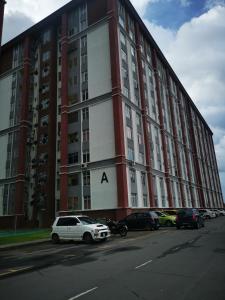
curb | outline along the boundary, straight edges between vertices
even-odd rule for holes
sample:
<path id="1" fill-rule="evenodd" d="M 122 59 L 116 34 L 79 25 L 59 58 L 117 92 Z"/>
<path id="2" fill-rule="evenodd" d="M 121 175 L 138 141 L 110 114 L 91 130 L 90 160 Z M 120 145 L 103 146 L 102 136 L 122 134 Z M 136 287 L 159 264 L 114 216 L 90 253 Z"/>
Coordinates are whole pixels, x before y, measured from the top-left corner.
<path id="1" fill-rule="evenodd" d="M 0 251 L 8 250 L 30 246 L 38 244 L 42 244 L 51 242 L 51 240 L 49 239 L 42 239 L 40 240 L 30 241 L 22 243 L 15 243 L 11 244 L 3 245 L 0 246 Z"/>

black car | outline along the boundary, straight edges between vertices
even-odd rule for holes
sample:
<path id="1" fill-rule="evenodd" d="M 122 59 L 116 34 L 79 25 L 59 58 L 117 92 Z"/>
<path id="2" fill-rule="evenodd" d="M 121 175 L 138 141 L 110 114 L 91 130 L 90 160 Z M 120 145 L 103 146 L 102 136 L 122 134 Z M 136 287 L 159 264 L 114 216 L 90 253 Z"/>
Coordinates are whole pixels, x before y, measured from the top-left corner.
<path id="1" fill-rule="evenodd" d="M 177 212 L 176 221 L 176 225 L 177 229 L 179 229 L 183 226 L 187 227 L 189 226 L 193 228 L 199 229 L 200 227 L 204 227 L 204 219 L 197 209 L 189 208 L 182 208 L 184 209 L 179 209 Z"/>
<path id="2" fill-rule="evenodd" d="M 155 229 L 155 230 L 159 229 L 160 225 L 159 222 L 159 218 L 155 212 L 151 211 L 145 211 L 147 212 L 143 212 L 133 213 L 129 215 L 123 219 L 119 221 L 119 223 L 126 224 L 129 230 L 136 229 L 144 229 L 151 230 Z"/>

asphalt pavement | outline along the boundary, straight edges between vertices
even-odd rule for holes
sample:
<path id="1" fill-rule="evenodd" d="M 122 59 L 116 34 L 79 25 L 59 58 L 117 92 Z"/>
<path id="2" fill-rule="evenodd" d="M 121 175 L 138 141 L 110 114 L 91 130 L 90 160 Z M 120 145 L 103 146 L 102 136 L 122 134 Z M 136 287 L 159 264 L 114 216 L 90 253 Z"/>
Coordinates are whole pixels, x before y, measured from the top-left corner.
<path id="1" fill-rule="evenodd" d="M 1 300 L 21 299 L 38 300 L 71 300 L 78 299 L 91 300 L 143 299 L 160 300 L 164 299 L 183 300 L 208 300 L 214 298 L 218 300 L 225 300 L 225 216 L 206 222 L 206 227 L 198 230 L 187 229 L 177 230 L 173 228 L 164 228 L 153 232 L 143 231 L 129 232 L 127 238 L 114 237 L 107 242 L 95 243 L 91 245 L 86 245 L 82 243 L 73 242 L 54 245 L 47 243 L 9 250 L 0 252 L 0 294 Z"/>

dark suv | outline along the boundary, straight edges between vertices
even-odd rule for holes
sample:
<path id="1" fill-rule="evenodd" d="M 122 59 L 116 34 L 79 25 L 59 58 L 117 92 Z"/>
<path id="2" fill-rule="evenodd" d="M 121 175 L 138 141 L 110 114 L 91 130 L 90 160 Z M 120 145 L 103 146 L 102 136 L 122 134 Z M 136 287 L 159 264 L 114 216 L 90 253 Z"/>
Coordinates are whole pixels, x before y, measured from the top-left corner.
<path id="1" fill-rule="evenodd" d="M 159 222 L 159 218 L 155 212 L 153 211 L 145 211 L 147 212 L 143 212 L 133 213 L 129 215 L 123 219 L 119 221 L 119 223 L 126 224 L 129 230 L 136 229 L 142 229 L 153 230 L 153 229 L 157 230 L 160 226 Z"/>
<path id="2" fill-rule="evenodd" d="M 201 227 L 204 227 L 204 219 L 197 209 L 189 208 L 185 208 L 183 209 L 179 209 L 177 212 L 176 221 L 176 225 L 177 229 L 180 229 L 181 226 L 189 227 L 188 226 L 198 229 Z"/>

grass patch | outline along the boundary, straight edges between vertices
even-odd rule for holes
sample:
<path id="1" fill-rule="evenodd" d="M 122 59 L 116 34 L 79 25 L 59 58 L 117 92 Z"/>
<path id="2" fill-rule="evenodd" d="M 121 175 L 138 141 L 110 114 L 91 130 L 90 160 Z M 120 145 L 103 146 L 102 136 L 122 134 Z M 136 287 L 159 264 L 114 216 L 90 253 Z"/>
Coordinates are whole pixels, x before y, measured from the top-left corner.
<path id="1" fill-rule="evenodd" d="M 47 230 L 40 230 L 32 231 L 24 232 L 26 231 L 20 232 L 16 232 L 16 233 L 12 231 L 10 234 L 10 232 L 6 235 L 0 236 L 0 245 L 4 245 L 16 243 L 20 243 L 38 240 L 49 238 L 50 238 L 50 234 L 51 230 L 49 229 L 45 229 Z"/>

